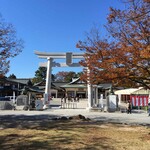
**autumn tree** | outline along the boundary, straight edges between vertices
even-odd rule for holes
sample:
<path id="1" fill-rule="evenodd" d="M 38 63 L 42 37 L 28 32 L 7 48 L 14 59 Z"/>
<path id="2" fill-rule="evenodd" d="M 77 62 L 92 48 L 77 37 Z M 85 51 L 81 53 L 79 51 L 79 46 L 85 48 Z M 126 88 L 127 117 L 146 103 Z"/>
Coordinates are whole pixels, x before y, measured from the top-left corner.
<path id="1" fill-rule="evenodd" d="M 72 72 L 63 71 L 59 72 L 55 75 L 56 81 L 65 82 L 71 82 L 72 79 L 75 74 L 75 72 Z"/>
<path id="2" fill-rule="evenodd" d="M 2 74 L 0 74 L 0 79 L 7 78 Z"/>
<path id="3" fill-rule="evenodd" d="M 16 35 L 16 31 L 13 26 L 12 24 L 6 23 L 3 19 L 1 15 L 0 16 L 0 70 L 2 74 L 6 74 L 9 70 L 10 58 L 12 58 L 16 56 L 21 52 L 22 52 L 23 46 L 23 42 L 22 40 L 17 38 Z"/>
<path id="4" fill-rule="evenodd" d="M 150 8 L 150 0 L 127 0 L 126 3 L 128 7 L 124 10 L 115 9 L 111 7 L 110 12 L 108 18 L 107 17 L 108 22 L 105 26 L 109 34 L 110 38 L 104 39 L 100 39 L 99 33 L 98 31 L 92 32 L 92 35 L 87 36 L 87 41 L 78 41 L 77 47 L 85 51 L 85 60 L 81 62 L 82 65 L 90 69 L 89 77 L 87 76 L 87 72 L 85 72 L 85 76 L 90 79 L 92 83 L 106 82 L 110 81 L 117 85 L 134 86 L 143 86 L 150 89 L 150 15 L 149 17 L 150 12 L 149 8 Z"/>
<path id="5" fill-rule="evenodd" d="M 60 71 L 62 72 L 58 72 L 55 76 L 55 81 L 67 82 L 71 82 L 72 80 L 72 78 L 76 78 L 80 77 L 81 73 L 79 71 L 78 73 L 71 71 L 70 72 L 64 71 Z"/>

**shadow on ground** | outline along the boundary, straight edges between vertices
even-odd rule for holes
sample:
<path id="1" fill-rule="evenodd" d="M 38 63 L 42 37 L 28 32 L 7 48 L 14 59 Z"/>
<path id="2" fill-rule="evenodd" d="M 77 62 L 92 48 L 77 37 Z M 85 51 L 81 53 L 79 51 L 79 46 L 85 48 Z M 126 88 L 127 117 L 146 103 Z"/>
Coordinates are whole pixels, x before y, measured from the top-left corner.
<path id="1" fill-rule="evenodd" d="M 28 149 L 32 150 L 36 149 L 45 150 L 57 149 L 66 150 L 76 149 L 77 150 L 84 150 L 91 149 L 95 150 L 104 149 L 115 150 L 115 149 L 111 144 L 114 140 L 104 136 L 96 136 L 97 134 L 96 127 L 94 126 L 98 125 L 102 125 L 100 123 L 90 120 L 81 120 L 77 119 L 69 120 L 70 119 L 64 120 L 54 120 L 62 116 L 52 115 L 38 115 L 34 116 L 16 115 L 8 115 L 4 116 L 0 116 L 0 131 L 4 131 L 0 133 L 0 148 L 4 150 L 8 149 L 11 150 L 24 150 Z"/>

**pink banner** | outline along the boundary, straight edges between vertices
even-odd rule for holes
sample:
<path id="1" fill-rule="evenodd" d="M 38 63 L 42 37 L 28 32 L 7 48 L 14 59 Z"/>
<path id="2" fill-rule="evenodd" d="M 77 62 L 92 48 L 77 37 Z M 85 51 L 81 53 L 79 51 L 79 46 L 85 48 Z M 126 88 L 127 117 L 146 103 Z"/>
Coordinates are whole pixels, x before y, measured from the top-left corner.
<path id="1" fill-rule="evenodd" d="M 130 98 L 131 101 L 133 106 L 148 106 L 148 96 L 142 96 L 144 95 L 141 96 L 131 95 Z"/>

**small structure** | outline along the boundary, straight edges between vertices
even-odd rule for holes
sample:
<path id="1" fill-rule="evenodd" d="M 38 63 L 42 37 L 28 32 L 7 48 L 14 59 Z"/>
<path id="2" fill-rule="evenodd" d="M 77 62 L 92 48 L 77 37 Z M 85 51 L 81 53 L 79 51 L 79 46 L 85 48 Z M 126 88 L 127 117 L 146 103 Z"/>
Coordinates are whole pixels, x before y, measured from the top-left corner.
<path id="1" fill-rule="evenodd" d="M 147 108 L 148 104 L 148 101 L 150 93 L 150 90 L 146 89 L 145 89 L 141 87 L 142 88 L 132 88 L 121 90 L 115 91 L 115 94 L 118 95 L 119 103 L 120 105 L 123 101 L 123 103 L 127 103 L 129 100 L 132 104 L 132 106 L 139 107 L 144 107 L 146 106 Z"/>
<path id="2" fill-rule="evenodd" d="M 132 101 L 132 106 L 142 107 L 147 106 L 148 106 L 149 100 L 150 90 L 147 89 L 147 90 L 143 88 L 141 88 L 131 93 L 130 98 L 131 103 Z"/>
<path id="3" fill-rule="evenodd" d="M 111 85 L 109 92 L 109 95 L 107 96 L 106 101 L 107 102 L 106 105 L 106 111 L 111 112 L 115 112 L 116 111 L 118 106 L 117 97 L 114 93 L 113 88 Z"/>
<path id="4" fill-rule="evenodd" d="M 10 100 L 8 97 L 0 97 L 0 110 L 12 110 L 13 108 L 13 102 L 11 101 Z"/>
<path id="5" fill-rule="evenodd" d="M 26 86 L 27 84 L 30 79 L 25 79 L 27 78 L 23 79 L 11 79 L 4 77 L 5 78 L 0 78 L 0 97 L 7 96 L 11 98 L 10 96 L 16 95 L 14 96 L 20 95 L 21 89 L 24 88 L 25 84 Z"/>
<path id="6" fill-rule="evenodd" d="M 37 108 L 40 109 L 38 108 L 42 109 L 41 108 L 39 105 L 42 105 L 43 108 L 43 103 L 40 99 L 41 102 L 38 101 L 40 100 L 36 100 L 36 96 L 35 93 L 40 92 L 42 93 L 42 91 L 35 89 L 34 89 L 30 87 L 26 87 L 26 85 L 22 91 L 22 94 L 17 97 L 16 100 L 15 109 L 28 110 L 37 109 Z M 38 107 L 36 108 L 36 105 L 38 105 Z"/>
<path id="7" fill-rule="evenodd" d="M 65 90 L 62 86 L 68 83 L 64 82 L 52 82 L 51 85 L 51 97 L 54 98 L 60 98 L 64 95 L 65 91 Z M 44 94 L 45 89 L 46 81 L 47 80 L 44 80 L 40 82 L 35 84 L 33 87 L 37 87 L 39 90 L 43 91 Z M 43 95 L 40 94 L 42 93 L 38 93 L 35 95 L 38 95 L 39 99 L 43 98 Z"/>
<path id="8" fill-rule="evenodd" d="M 130 95 L 134 92 L 138 90 L 138 88 L 130 88 L 126 89 L 118 90 L 114 92 L 118 97 L 118 103 L 121 104 L 121 102 L 125 102 L 125 103 L 129 101 L 130 99 Z"/>
<path id="9" fill-rule="evenodd" d="M 16 99 L 15 109 L 20 110 L 28 110 L 30 106 L 29 101 L 29 99 L 27 95 L 19 95 Z"/>

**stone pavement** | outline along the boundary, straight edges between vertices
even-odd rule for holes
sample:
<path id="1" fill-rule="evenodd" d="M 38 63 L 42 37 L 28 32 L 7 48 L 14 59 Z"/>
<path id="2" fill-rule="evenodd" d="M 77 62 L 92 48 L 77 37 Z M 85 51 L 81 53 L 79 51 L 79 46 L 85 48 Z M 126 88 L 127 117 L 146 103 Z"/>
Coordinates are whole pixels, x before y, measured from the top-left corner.
<path id="1" fill-rule="evenodd" d="M 82 115 L 96 121 L 116 123 L 126 124 L 135 125 L 141 125 L 150 126 L 150 118 L 148 115 L 148 113 L 141 111 L 135 111 L 131 114 L 122 113 L 118 111 L 119 112 L 108 113 L 110 112 L 90 112 L 89 110 L 85 109 L 65 109 L 51 108 L 53 109 L 49 109 L 41 111 L 24 111 L 4 110 L 0 110 L 0 122 L 4 120 L 6 121 L 18 119 L 25 120 L 42 120 L 40 119 L 53 120 L 51 119 L 58 117 L 65 116 L 67 117 L 81 114 Z"/>
<path id="2" fill-rule="evenodd" d="M 51 101 L 51 106 L 54 106 L 50 109 L 49 109 L 41 111 L 35 111 L 13 110 L 0 110 L 0 123 L 5 120 L 6 121 L 13 121 L 18 119 L 21 120 L 33 120 L 31 121 L 38 120 L 42 120 L 40 119 L 47 120 L 53 120 L 51 119 L 58 117 L 65 116 L 67 117 L 81 114 L 82 115 L 96 121 L 106 122 L 117 123 L 139 125 L 145 125 L 150 126 L 150 117 L 148 117 L 148 113 L 147 113 L 144 111 L 138 110 L 134 110 L 132 114 L 121 113 L 120 111 L 112 112 L 114 113 L 104 112 L 92 112 L 86 109 L 87 107 L 87 100 L 85 99 L 79 101 L 81 102 L 77 103 L 77 109 L 62 109 L 58 107 L 61 105 L 61 100 L 59 99 L 53 99 L 55 100 Z"/>

